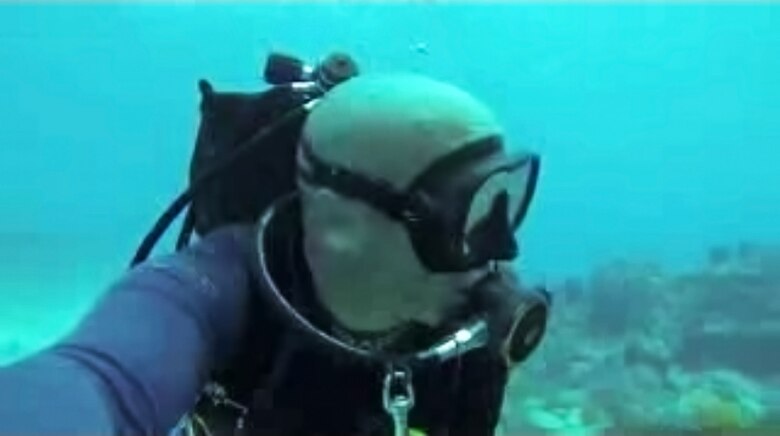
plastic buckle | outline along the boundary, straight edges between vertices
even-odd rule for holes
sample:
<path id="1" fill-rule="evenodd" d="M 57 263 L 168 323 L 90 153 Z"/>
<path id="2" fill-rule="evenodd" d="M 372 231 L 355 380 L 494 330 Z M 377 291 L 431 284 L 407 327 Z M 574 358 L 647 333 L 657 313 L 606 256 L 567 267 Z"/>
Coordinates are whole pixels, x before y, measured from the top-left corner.
<path id="1" fill-rule="evenodd" d="M 394 436 L 407 436 L 409 431 L 408 426 L 408 419 L 409 411 L 414 407 L 415 401 L 414 389 L 412 385 L 411 372 L 408 368 L 389 366 L 385 376 L 383 390 L 383 404 L 385 409 L 393 419 L 394 431 Z"/>

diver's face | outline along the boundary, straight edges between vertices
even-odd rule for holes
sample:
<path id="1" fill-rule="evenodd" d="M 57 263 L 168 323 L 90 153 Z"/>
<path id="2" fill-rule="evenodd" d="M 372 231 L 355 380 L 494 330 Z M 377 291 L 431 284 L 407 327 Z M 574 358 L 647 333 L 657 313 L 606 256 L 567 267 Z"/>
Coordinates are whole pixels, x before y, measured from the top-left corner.
<path id="1" fill-rule="evenodd" d="M 410 322 L 417 322 L 432 326 L 439 325 L 453 311 L 463 304 L 467 296 L 465 291 L 485 272 L 481 270 L 449 274 L 431 273 L 420 264 L 403 226 L 386 218 L 368 206 L 334 195 L 328 191 L 307 189 L 303 192 L 306 199 L 303 213 L 304 231 L 304 248 L 319 295 L 323 303 L 346 326 L 357 330 L 382 331 Z"/>

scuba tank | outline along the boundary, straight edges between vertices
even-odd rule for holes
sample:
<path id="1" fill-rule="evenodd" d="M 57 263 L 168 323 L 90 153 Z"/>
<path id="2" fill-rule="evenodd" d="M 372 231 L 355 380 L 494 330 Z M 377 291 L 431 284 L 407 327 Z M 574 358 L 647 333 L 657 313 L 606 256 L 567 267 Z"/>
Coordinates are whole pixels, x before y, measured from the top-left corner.
<path id="1" fill-rule="evenodd" d="M 199 80 L 201 118 L 189 170 L 189 186 L 166 209 L 140 244 L 130 265 L 134 266 L 146 260 L 163 235 L 181 212 L 189 206 L 176 246 L 177 250 L 187 246 L 193 232 L 201 236 L 220 226 L 232 223 L 252 223 L 276 199 L 295 189 L 295 159 L 298 137 L 308 114 L 307 104 L 315 100 L 337 85 L 358 74 L 357 66 L 351 57 L 343 53 L 335 52 L 314 66 L 309 66 L 299 59 L 282 53 L 271 53 L 265 62 L 264 79 L 272 88 L 256 93 L 219 92 L 206 80 Z"/>

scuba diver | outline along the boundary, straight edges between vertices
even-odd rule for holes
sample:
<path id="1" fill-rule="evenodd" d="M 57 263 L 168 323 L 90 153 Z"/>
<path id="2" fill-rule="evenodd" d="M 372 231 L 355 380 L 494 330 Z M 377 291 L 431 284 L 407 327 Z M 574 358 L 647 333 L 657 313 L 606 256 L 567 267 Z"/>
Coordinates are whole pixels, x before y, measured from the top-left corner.
<path id="1" fill-rule="evenodd" d="M 516 235 L 531 202 L 539 172 L 539 156 L 524 150 L 510 152 L 499 124 L 485 104 L 454 85 L 416 74 L 359 74 L 350 57 L 338 53 L 312 68 L 290 57 L 269 58 L 266 78 L 275 88 L 258 94 L 219 93 L 205 80 L 200 81 L 202 118 L 192 162 L 190 188 L 171 205 L 138 249 L 129 271 L 113 283 L 74 330 L 52 345 L 0 371 L 0 433 L 26 434 L 325 435 L 493 435 L 498 424 L 509 373 L 535 350 L 544 334 L 551 299 L 544 289 L 524 285 L 508 265 L 520 255 Z M 151 257 L 152 247 L 186 204 L 191 203 L 174 253 Z"/>

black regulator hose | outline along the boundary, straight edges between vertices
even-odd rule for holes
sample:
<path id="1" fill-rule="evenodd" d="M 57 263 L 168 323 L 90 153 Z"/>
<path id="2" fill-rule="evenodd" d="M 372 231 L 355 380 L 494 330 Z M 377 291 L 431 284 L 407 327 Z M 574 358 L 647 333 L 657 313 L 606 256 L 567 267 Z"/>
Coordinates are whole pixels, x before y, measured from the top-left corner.
<path id="1" fill-rule="evenodd" d="M 195 227 L 195 215 L 193 209 L 189 208 L 185 217 L 176 245 L 176 250 L 178 251 L 186 247 L 188 244 Z"/>

